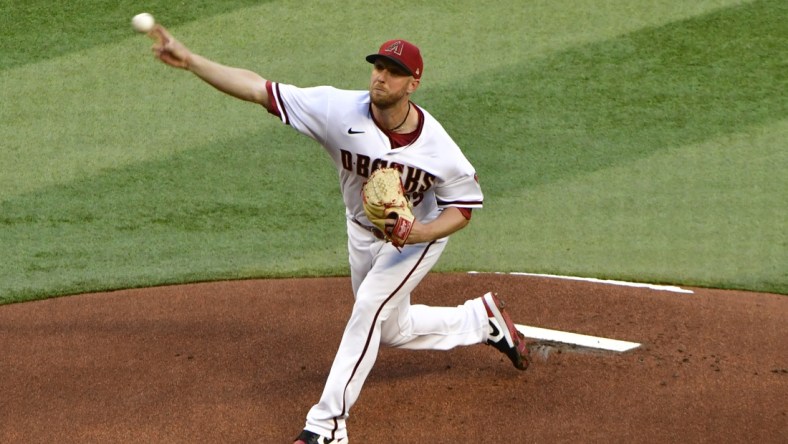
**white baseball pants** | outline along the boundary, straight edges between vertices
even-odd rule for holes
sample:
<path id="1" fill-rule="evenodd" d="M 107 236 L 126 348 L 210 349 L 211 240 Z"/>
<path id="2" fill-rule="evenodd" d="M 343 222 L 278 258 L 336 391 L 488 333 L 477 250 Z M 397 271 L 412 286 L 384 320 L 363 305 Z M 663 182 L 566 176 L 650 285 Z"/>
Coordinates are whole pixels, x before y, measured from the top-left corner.
<path id="1" fill-rule="evenodd" d="M 309 411 L 305 428 L 320 435 L 340 439 L 347 437 L 346 422 L 350 409 L 357 399 L 362 387 L 374 364 L 381 345 L 418 350 L 447 350 L 455 347 L 482 343 L 487 340 L 489 325 L 485 308 L 479 297 L 456 307 L 432 307 L 424 305 L 411 305 L 410 294 L 437 262 L 447 243 L 446 239 L 427 244 L 407 245 L 400 252 L 389 243 L 383 242 L 355 222 L 348 219 L 348 244 L 352 283 L 355 299 L 353 308 L 319 402 Z"/>

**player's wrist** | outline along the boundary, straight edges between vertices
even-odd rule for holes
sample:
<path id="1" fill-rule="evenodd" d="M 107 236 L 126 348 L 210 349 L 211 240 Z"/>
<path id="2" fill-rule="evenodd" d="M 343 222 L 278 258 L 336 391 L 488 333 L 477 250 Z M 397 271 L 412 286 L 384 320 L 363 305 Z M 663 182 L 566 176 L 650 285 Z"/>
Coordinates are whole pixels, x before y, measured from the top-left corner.
<path id="1" fill-rule="evenodd" d="M 406 240 L 405 244 L 415 244 L 427 242 L 430 242 L 434 240 L 433 235 L 430 224 L 425 224 L 418 221 L 414 219 L 412 228 L 409 235 Z"/>
<path id="2" fill-rule="evenodd" d="M 182 63 L 182 68 L 195 74 L 201 76 L 202 69 L 201 66 L 206 60 L 197 54 L 193 53 L 190 51 L 186 51 L 181 59 Z"/>

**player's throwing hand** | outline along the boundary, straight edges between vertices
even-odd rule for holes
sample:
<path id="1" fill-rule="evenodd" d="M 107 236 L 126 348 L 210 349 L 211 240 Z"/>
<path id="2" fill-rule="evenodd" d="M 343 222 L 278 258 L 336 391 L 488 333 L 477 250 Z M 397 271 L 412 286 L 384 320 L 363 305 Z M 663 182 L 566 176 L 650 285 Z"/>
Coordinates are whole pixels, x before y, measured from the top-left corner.
<path id="1" fill-rule="evenodd" d="M 189 66 L 189 61 L 191 54 L 187 48 L 173 37 L 163 26 L 157 24 L 154 28 L 148 35 L 152 37 L 156 41 L 152 48 L 155 56 L 168 65 L 178 68 L 187 69 Z"/>

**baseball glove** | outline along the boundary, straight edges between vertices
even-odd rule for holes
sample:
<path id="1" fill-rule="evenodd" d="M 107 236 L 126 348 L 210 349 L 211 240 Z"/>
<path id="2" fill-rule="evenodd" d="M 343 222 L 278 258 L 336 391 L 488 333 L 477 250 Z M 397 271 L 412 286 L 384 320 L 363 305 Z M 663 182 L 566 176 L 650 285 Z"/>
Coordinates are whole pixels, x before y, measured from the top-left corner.
<path id="1" fill-rule="evenodd" d="M 363 204 L 366 215 L 370 222 L 383 232 L 386 240 L 391 242 L 397 248 L 404 246 L 413 226 L 414 217 L 411 204 L 405 195 L 404 188 L 402 184 L 399 170 L 392 168 L 382 168 L 374 171 L 362 187 Z"/>

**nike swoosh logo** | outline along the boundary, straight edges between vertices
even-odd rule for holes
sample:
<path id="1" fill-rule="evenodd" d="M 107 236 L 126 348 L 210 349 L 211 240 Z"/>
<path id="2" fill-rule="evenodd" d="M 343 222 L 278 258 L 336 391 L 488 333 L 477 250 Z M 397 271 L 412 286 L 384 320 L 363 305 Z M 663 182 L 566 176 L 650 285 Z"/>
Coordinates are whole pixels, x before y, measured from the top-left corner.
<path id="1" fill-rule="evenodd" d="M 500 340 L 498 339 L 503 336 L 501 332 L 493 322 L 489 322 L 489 326 L 490 326 L 492 330 L 489 334 L 489 338 L 494 341 Z"/>
<path id="2" fill-rule="evenodd" d="M 352 135 L 353 134 L 360 134 L 365 132 L 363 131 L 357 131 L 352 129 L 352 127 L 348 129 L 347 133 Z"/>

